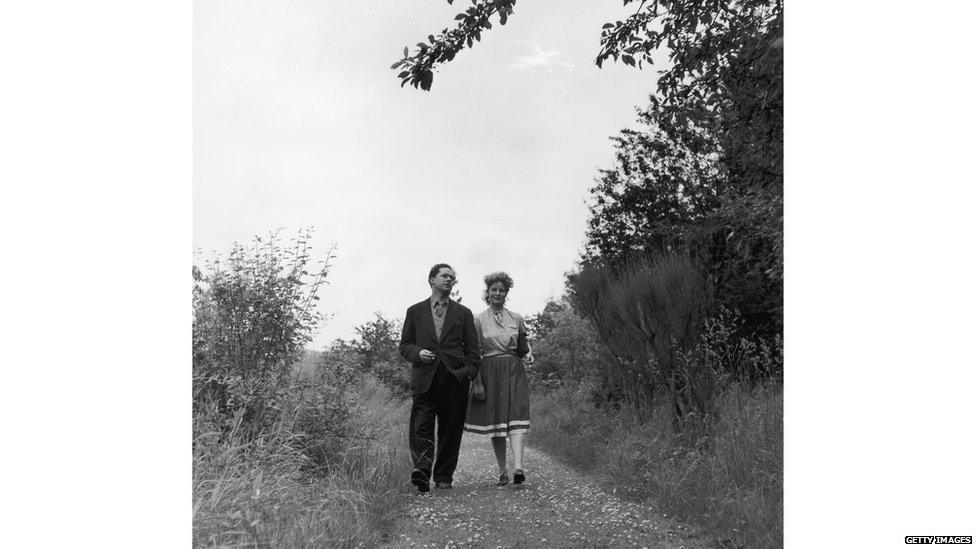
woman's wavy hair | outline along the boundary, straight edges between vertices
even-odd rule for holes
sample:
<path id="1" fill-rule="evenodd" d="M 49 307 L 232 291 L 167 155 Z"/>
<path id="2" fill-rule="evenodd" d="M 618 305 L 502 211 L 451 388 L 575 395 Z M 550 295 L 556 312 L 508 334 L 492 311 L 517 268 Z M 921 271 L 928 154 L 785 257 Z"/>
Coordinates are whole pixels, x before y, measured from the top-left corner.
<path id="1" fill-rule="evenodd" d="M 502 271 L 498 271 L 487 274 L 484 278 L 485 286 L 483 293 L 483 300 L 487 303 L 489 303 L 488 296 L 488 290 L 495 282 L 501 282 L 508 292 L 514 285 L 513 279 L 506 273 Z"/>

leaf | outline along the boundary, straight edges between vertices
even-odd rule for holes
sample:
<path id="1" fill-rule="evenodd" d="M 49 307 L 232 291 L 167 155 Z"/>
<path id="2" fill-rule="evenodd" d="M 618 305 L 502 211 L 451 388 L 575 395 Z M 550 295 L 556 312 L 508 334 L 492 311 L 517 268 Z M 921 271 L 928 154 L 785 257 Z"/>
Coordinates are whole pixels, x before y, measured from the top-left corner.
<path id="1" fill-rule="evenodd" d="M 614 23 L 607 23 L 602 26 L 603 29 L 613 28 L 615 26 Z"/>
<path id="2" fill-rule="evenodd" d="M 409 51 L 407 46 L 405 46 L 403 51 L 404 57 L 405 58 L 407 58 L 409 54 Z"/>
<path id="3" fill-rule="evenodd" d="M 399 61 L 395 63 L 389 68 L 394 69 L 395 69 L 399 67 L 403 62 L 404 61 Z"/>
<path id="4" fill-rule="evenodd" d="M 465 18 L 466 16 L 465 14 L 461 13 L 457 15 L 456 14 L 455 20 L 461 20 Z"/>

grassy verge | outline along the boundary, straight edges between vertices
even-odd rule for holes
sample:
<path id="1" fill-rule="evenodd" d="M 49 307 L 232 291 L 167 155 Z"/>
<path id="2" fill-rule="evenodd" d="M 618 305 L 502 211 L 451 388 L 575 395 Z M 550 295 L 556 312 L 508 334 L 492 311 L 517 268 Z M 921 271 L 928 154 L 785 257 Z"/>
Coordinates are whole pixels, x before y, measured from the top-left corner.
<path id="1" fill-rule="evenodd" d="M 375 545 L 394 514 L 397 494 L 410 474 L 403 423 L 407 406 L 374 380 L 366 377 L 345 387 L 338 401 L 323 403 L 322 395 L 299 391 L 274 427 L 246 441 L 240 429 L 220 429 L 217 423 L 199 414 L 195 417 L 193 455 L 193 546 L 307 546 L 358 547 Z M 310 425 L 309 419 L 330 418 L 325 424 Z M 325 409 L 342 411 L 326 416 L 320 412 Z"/>
<path id="2" fill-rule="evenodd" d="M 545 395 L 533 395 L 531 443 L 605 479 L 624 496 L 641 501 L 654 501 L 659 509 L 682 520 L 700 525 L 724 545 L 739 547 L 781 547 L 783 542 L 783 405 L 781 387 L 761 388 L 750 392 L 734 387 L 722 394 L 720 400 L 720 419 L 707 428 L 708 435 L 690 444 L 681 441 L 672 431 L 670 420 L 662 413 L 643 423 L 626 407 L 612 413 L 595 408 L 590 399 L 590 387 L 582 386 L 575 389 L 563 388 Z"/>

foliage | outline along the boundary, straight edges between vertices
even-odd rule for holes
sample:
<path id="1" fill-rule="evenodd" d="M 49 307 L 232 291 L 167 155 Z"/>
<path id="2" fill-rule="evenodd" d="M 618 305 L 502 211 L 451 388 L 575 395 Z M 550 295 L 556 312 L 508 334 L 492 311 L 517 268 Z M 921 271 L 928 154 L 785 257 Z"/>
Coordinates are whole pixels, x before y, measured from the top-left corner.
<path id="1" fill-rule="evenodd" d="M 597 64 L 611 57 L 629 64 L 652 63 L 651 53 L 663 47 L 669 52 L 670 68 L 661 72 L 653 105 L 658 106 L 669 129 L 679 130 L 690 126 L 706 129 L 720 138 L 726 161 L 730 161 L 731 177 L 749 187 L 761 187 L 777 183 L 782 175 L 782 82 L 783 6 L 781 0 L 656 0 L 649 2 L 645 0 L 626 21 L 604 24 Z M 635 0 L 624 0 L 625 6 Z"/>
<path id="2" fill-rule="evenodd" d="M 339 339 L 333 342 L 326 354 L 325 360 L 339 364 L 345 364 L 358 371 L 367 372 L 374 376 L 388 387 L 394 394 L 404 396 L 409 395 L 409 368 L 399 355 L 398 347 L 402 323 L 397 319 L 386 319 L 377 311 L 373 320 L 364 323 L 354 329 L 356 337 L 348 341 Z"/>
<path id="3" fill-rule="evenodd" d="M 690 412 L 711 413 L 710 402 L 683 398 L 687 375 L 677 357 L 697 343 L 701 325 L 711 306 L 708 282 L 694 263 L 687 257 L 674 254 L 663 254 L 654 259 L 636 259 L 616 271 L 608 267 L 592 265 L 569 277 L 572 302 L 592 323 L 600 338 L 610 350 L 614 363 L 609 372 L 610 385 L 621 392 L 619 396 L 634 404 L 641 413 L 648 414 L 654 405 L 655 392 L 666 392 L 673 400 L 676 416 L 681 417 Z"/>
<path id="4" fill-rule="evenodd" d="M 698 436 L 690 439 L 669 429 L 669 415 L 660 409 L 650 418 L 642 418 L 632 406 L 625 403 L 615 409 L 600 408 L 589 397 L 593 390 L 588 384 L 566 385 L 551 393 L 535 395 L 533 399 L 533 434 L 529 441 L 602 478 L 618 495 L 652 505 L 681 520 L 699 524 L 721 547 L 783 547 L 783 425 L 782 386 L 778 383 L 768 383 L 747 390 L 737 384 L 728 387 L 716 397 L 717 416 L 704 422 Z"/>
<path id="5" fill-rule="evenodd" d="M 657 119 L 658 111 L 648 109 L 638 111 L 638 129 L 624 129 L 619 136 L 610 138 L 614 144 L 616 162 L 613 168 L 600 170 L 598 182 L 591 190 L 590 214 L 584 260 L 590 262 L 601 259 L 612 264 L 625 260 L 629 256 L 663 250 L 676 250 L 695 235 L 694 231 L 720 204 L 720 197 L 726 190 L 717 145 L 712 139 L 684 139 L 704 134 L 700 129 L 695 136 L 690 129 L 683 135 L 666 131 Z"/>
<path id="6" fill-rule="evenodd" d="M 248 247 L 235 244 L 227 258 L 213 258 L 202 268 L 194 266 L 193 315 L 193 545 L 242 546 L 290 546 L 319 545 L 357 547 L 377 545 L 381 531 L 394 517 L 396 497 L 410 471 L 404 431 L 396 426 L 407 413 L 403 400 L 392 395 L 379 381 L 342 362 L 332 362 L 303 348 L 324 316 L 316 311 L 317 291 L 325 281 L 332 253 L 313 271 L 309 231 L 302 231 L 286 245 L 280 244 L 277 234 L 256 238 Z"/>
<path id="7" fill-rule="evenodd" d="M 591 192 L 587 239 L 582 265 L 602 263 L 616 268 L 633 258 L 665 252 L 681 252 L 689 254 L 705 269 L 720 304 L 741 311 L 748 330 L 768 337 L 782 330 L 782 193 L 781 182 L 762 187 L 748 187 L 746 179 L 732 180 L 733 170 L 717 130 L 706 130 L 689 121 L 684 128 L 675 127 L 665 117 L 659 103 L 653 103 L 648 109 L 639 111 L 637 129 L 626 129 L 613 139 L 617 158 L 612 168 L 602 170 Z"/>
<path id="8" fill-rule="evenodd" d="M 635 256 L 682 250 L 698 259 L 707 272 L 720 303 L 741 312 L 747 330 L 769 337 L 782 331 L 783 9 L 782 0 L 622 0 L 623 6 L 636 6 L 631 17 L 603 25 L 595 63 L 600 66 L 609 59 L 640 68 L 653 63 L 652 54 L 660 49 L 668 53 L 669 66 L 660 72 L 649 106 L 639 114 L 640 130 L 626 130 L 615 140 L 617 164 L 602 172 L 592 192 L 591 215 L 584 264 L 598 260 L 613 266 Z M 470 7 L 455 17 L 457 25 L 419 43 L 413 55 L 404 47 L 404 57 L 393 65 L 403 83 L 429 91 L 435 66 L 452 61 L 465 46 L 470 48 L 491 26 L 495 15 L 503 25 L 514 12 L 515 0 L 472 0 Z"/>
<path id="9" fill-rule="evenodd" d="M 369 376 L 345 386 L 343 399 L 337 401 L 334 386 L 343 383 L 332 376 L 333 369 L 320 368 L 299 387 L 292 387 L 283 398 L 283 411 L 274 423 L 255 433 L 250 432 L 239 413 L 225 430 L 226 419 L 213 408 L 198 407 L 193 416 L 193 546 L 314 546 L 359 547 L 376 545 L 383 530 L 389 526 L 397 510 L 396 497 L 410 471 L 404 432 L 398 425 L 407 412 L 406 405 Z"/>
<path id="10" fill-rule="evenodd" d="M 234 243 L 226 259 L 219 256 L 207 261 L 203 269 L 194 265 L 193 316 L 193 360 L 194 406 L 214 407 L 224 418 L 241 417 L 243 432 L 253 434 L 274 423 L 281 410 L 282 400 L 290 382 L 291 367 L 303 357 L 304 346 L 323 317 L 315 308 L 318 290 L 327 276 L 331 254 L 310 274 L 311 250 L 309 231 L 302 231 L 283 246 L 276 233 L 256 238 L 247 246 Z"/>
<path id="11" fill-rule="evenodd" d="M 763 339 L 747 333 L 741 315 L 721 306 L 713 313 L 702 280 L 686 257 L 666 255 L 655 262 L 634 263 L 623 274 L 607 269 L 589 269 L 570 277 L 570 299 L 548 302 L 541 313 L 527 318 L 537 362 L 529 372 L 534 393 L 542 395 L 565 387 L 587 386 L 591 392 L 586 396 L 598 406 L 613 410 L 628 405 L 643 418 L 650 417 L 657 405 L 667 402 L 675 420 L 674 427 L 694 435 L 701 415 L 717 415 L 716 396 L 733 383 L 747 388 L 782 379 L 783 357 L 782 338 Z"/>
<path id="12" fill-rule="evenodd" d="M 588 379 L 601 376 L 605 369 L 600 366 L 611 360 L 605 348 L 588 322 L 577 313 L 567 299 L 549 300 L 540 313 L 525 318 L 536 361 L 527 372 L 533 391 L 542 392 L 554 389 L 567 383 L 576 384 Z"/>
<path id="13" fill-rule="evenodd" d="M 770 341 L 759 338 L 747 338 L 742 336 L 743 324 L 741 317 L 737 312 L 721 308 L 715 316 L 705 319 L 698 344 L 678 358 L 686 363 L 695 362 L 700 363 L 700 368 L 706 368 L 725 378 L 725 383 L 735 382 L 745 387 L 752 387 L 768 380 L 782 381 L 783 371 L 783 340 L 778 334 Z"/>
<path id="14" fill-rule="evenodd" d="M 605 26 L 599 60 L 629 56 L 650 61 L 650 53 L 661 46 L 668 47 L 673 67 L 662 72 L 649 106 L 638 114 L 638 130 L 625 130 L 613 140 L 617 153 L 614 167 L 602 171 L 593 190 L 584 264 L 598 260 L 614 265 L 634 255 L 682 250 L 694 256 L 706 270 L 720 303 L 741 312 L 747 330 L 769 337 L 782 331 L 782 246 L 783 34 L 782 3 L 778 1 L 748 0 L 732 3 L 683 0 L 668 2 L 643 2 L 638 12 L 623 22 Z"/>
<path id="15" fill-rule="evenodd" d="M 527 319 L 533 339 L 539 373 L 556 372 L 547 384 L 533 383 L 533 435 L 529 441 L 601 476 L 622 495 L 644 502 L 650 500 L 670 514 L 702 525 L 725 547 L 774 547 L 782 545 L 783 513 L 782 340 L 777 337 L 770 341 L 746 335 L 740 315 L 722 307 L 702 320 L 682 345 L 673 333 L 666 341 L 674 353 L 672 371 L 677 380 L 672 398 L 696 406 L 682 417 L 676 430 L 673 406 L 651 405 L 642 400 L 647 384 L 662 378 L 655 356 L 650 350 L 642 351 L 651 358 L 649 366 L 632 363 L 606 349 L 593 317 L 584 317 L 574 304 L 579 295 L 570 293 L 572 299 L 549 302 L 540 314 Z M 620 278 L 610 270 L 586 272 L 596 305 L 616 328 L 633 337 L 606 338 L 624 352 L 639 353 L 646 336 L 635 333 L 641 321 L 636 315 L 654 294 L 669 295 L 679 306 L 657 299 L 660 310 L 642 321 L 648 326 L 680 326 L 675 310 L 693 310 L 694 298 L 682 297 L 681 282 L 666 293 L 668 276 L 654 276 L 646 263 L 644 271 L 631 267 L 631 275 Z M 660 261 L 675 282 L 690 265 L 681 255 Z M 582 368 L 569 367 L 573 356 L 587 356 Z M 634 300 L 631 308 L 624 307 L 628 295 Z M 637 282 L 633 274 L 643 272 L 643 281 Z M 612 289 L 598 287 L 607 283 Z"/>
<path id="16" fill-rule="evenodd" d="M 667 48 L 671 65 L 658 79 L 658 92 L 666 104 L 695 106 L 701 112 L 727 107 L 726 84 L 754 70 L 757 65 L 776 70 L 776 59 L 767 57 L 769 46 L 782 47 L 782 2 L 778 0 L 642 0 L 633 14 L 625 20 L 605 24 L 601 33 L 600 50 L 595 59 L 597 66 L 609 59 L 642 68 L 644 63 L 653 64 L 652 53 L 660 48 Z M 402 69 L 398 76 L 403 83 L 429 91 L 433 77 L 433 70 L 437 65 L 449 62 L 466 46 L 470 49 L 492 25 L 491 20 L 497 14 L 499 24 L 504 25 L 513 13 L 516 0 L 472 0 L 470 7 L 455 16 L 456 26 L 427 37 L 427 42 L 418 43 L 414 55 L 405 46 L 402 59 L 393 64 L 392 69 Z M 761 94 L 756 94 L 760 102 L 770 99 Z M 623 5 L 634 4 L 635 0 L 623 0 Z"/>
<path id="17" fill-rule="evenodd" d="M 409 53 L 409 47 L 404 47 L 403 53 L 404 58 L 392 65 L 392 69 L 403 69 L 397 76 L 402 79 L 401 87 L 409 83 L 415 87 L 429 92 L 433 78 L 433 69 L 436 65 L 449 62 L 466 46 L 470 49 L 475 41 L 480 42 L 482 32 L 492 28 L 491 18 L 497 14 L 500 25 L 505 25 L 509 17 L 513 12 L 516 0 L 472 0 L 472 6 L 455 17 L 457 24 L 455 29 L 444 29 L 437 35 L 428 35 L 428 43 L 421 42 L 417 44 L 417 51 L 412 57 Z M 447 0 L 449 4 L 453 4 L 453 0 Z"/>

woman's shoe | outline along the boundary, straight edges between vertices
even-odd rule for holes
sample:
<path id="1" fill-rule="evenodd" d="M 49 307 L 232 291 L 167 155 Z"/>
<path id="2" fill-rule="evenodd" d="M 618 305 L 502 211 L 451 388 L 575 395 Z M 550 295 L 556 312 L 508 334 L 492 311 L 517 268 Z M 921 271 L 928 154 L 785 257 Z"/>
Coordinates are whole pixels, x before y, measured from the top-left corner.
<path id="1" fill-rule="evenodd" d="M 522 469 L 516 469 L 514 473 L 514 478 L 513 476 L 514 484 L 520 484 L 524 482 L 525 478 L 525 477 L 524 473 Z"/>
<path id="2" fill-rule="evenodd" d="M 509 482 L 509 478 L 507 474 L 508 473 L 504 473 L 499 476 L 499 480 L 497 484 L 497 486 L 503 486 L 508 484 Z"/>

